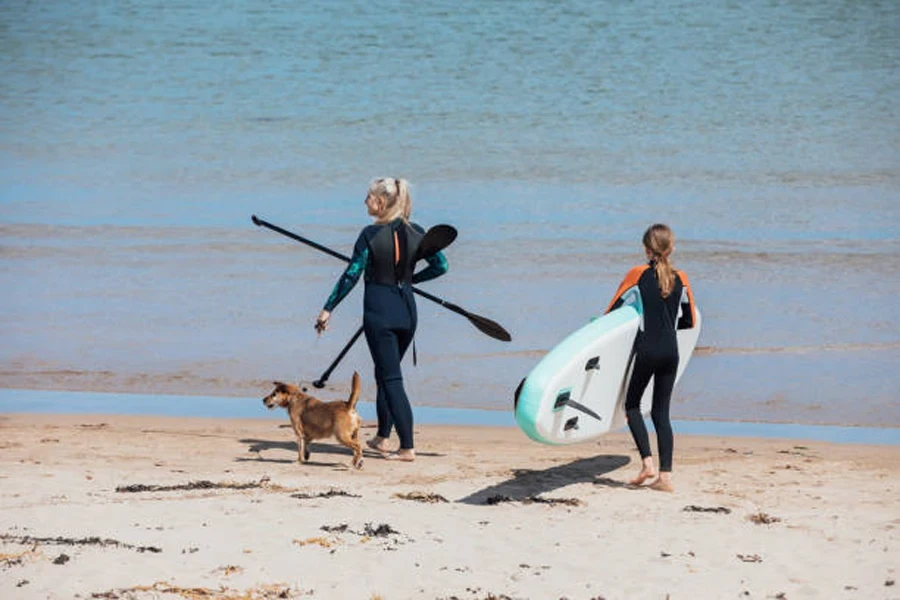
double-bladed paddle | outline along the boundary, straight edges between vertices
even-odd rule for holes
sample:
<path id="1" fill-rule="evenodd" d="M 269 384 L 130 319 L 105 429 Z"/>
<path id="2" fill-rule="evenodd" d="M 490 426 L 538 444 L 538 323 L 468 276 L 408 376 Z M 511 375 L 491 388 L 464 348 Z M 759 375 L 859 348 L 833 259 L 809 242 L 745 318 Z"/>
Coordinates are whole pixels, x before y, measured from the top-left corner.
<path id="1" fill-rule="evenodd" d="M 507 342 L 511 340 L 511 336 L 508 331 L 495 321 L 468 311 L 453 303 L 449 302 L 415 287 L 412 288 L 415 293 L 444 307 L 468 319 L 478 330 L 495 339 Z M 251 218 L 254 224 L 274 231 L 346 262 L 350 262 L 351 258 L 327 247 L 275 225 L 257 217 L 253 214 Z M 435 226 L 444 227 L 453 228 L 449 226 Z"/>
<path id="2" fill-rule="evenodd" d="M 455 304 L 413 287 L 413 291 L 417 294 L 467 318 L 478 330 L 495 339 L 507 342 L 511 340 L 511 336 L 506 329 L 491 319 L 469 312 Z M 428 230 L 421 241 L 416 255 L 417 259 L 426 258 L 447 247 L 454 241 L 457 235 L 456 229 L 448 225 L 436 225 Z M 255 225 L 265 227 L 341 260 L 350 262 L 350 257 L 340 253 L 306 238 L 252 215 L 251 219 Z M 336 367 L 359 337 L 364 330 L 361 326 L 320 378 L 313 382 L 314 386 L 318 388 L 324 387 L 325 382 Z"/>

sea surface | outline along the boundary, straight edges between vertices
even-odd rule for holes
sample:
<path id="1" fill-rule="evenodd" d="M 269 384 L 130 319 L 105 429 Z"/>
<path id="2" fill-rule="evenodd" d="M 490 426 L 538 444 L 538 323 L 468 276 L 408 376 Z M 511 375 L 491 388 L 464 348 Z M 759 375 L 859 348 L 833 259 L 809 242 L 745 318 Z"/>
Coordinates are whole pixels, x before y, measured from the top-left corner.
<path id="1" fill-rule="evenodd" d="M 464 318 L 420 297 L 416 355 L 403 363 L 413 406 L 510 411 L 515 387 L 547 350 L 604 310 L 627 268 L 642 261 L 641 234 L 653 222 L 667 222 L 677 234 L 675 264 L 689 275 L 704 321 L 699 346 L 674 394 L 674 418 L 900 428 L 900 2 L 780 0 L 650 2 L 449 0 L 349 2 L 85 0 L 81 2 L 8 0 L 0 4 L 0 386 L 8 389 L 81 390 L 145 395 L 149 407 L 158 395 L 263 397 L 273 380 L 312 381 L 322 374 L 361 323 L 362 285 L 336 310 L 328 333 L 317 338 L 312 323 L 344 266 L 340 261 L 251 223 L 252 214 L 346 254 L 368 218 L 362 201 L 374 176 L 403 176 L 413 183 L 414 219 L 425 225 L 452 223 L 460 236 L 446 252 L 451 272 L 421 289 L 502 324 L 514 337 L 508 344 L 484 336 Z M 365 393 L 373 394 L 371 360 L 361 339 L 333 372 L 323 396 L 342 396 L 354 369 L 362 373 Z"/>

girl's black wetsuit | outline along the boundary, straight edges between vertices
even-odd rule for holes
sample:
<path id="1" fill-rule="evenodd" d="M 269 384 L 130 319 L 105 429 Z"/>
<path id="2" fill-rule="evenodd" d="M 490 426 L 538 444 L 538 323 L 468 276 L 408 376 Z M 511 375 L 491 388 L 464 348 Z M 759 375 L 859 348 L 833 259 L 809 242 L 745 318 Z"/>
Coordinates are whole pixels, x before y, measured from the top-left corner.
<path id="1" fill-rule="evenodd" d="M 371 225 L 364 228 L 357 239 L 350 262 L 324 306 L 324 310 L 331 312 L 348 294 L 364 273 L 365 286 L 363 324 L 367 342 L 374 362 L 377 388 L 376 409 L 378 417 L 378 437 L 389 438 L 392 427 L 396 426 L 401 449 L 413 449 L 413 417 L 411 407 L 404 388 L 400 363 L 415 333 L 417 322 L 417 313 L 412 284 L 432 279 L 445 273 L 448 269 L 446 260 L 441 252 L 425 258 L 429 266 L 414 274 L 415 256 L 424 233 L 422 226 L 399 219 L 389 223 Z"/>
<path id="2" fill-rule="evenodd" d="M 660 471 L 671 471 L 674 441 L 669 415 L 671 397 L 676 377 L 679 359 L 676 329 L 685 329 L 693 327 L 695 322 L 693 297 L 687 277 L 683 272 L 675 271 L 675 280 L 671 293 L 664 299 L 661 294 L 655 264 L 652 260 L 649 264 L 635 267 L 630 270 L 619 287 L 607 311 L 618 308 L 626 302 L 631 290 L 637 289 L 642 307 L 642 323 L 634 344 L 634 365 L 626 397 L 625 408 L 629 427 L 642 458 L 651 456 L 649 439 L 640 408 L 641 398 L 652 376 L 654 381 L 651 415 L 657 434 L 659 450 Z"/>

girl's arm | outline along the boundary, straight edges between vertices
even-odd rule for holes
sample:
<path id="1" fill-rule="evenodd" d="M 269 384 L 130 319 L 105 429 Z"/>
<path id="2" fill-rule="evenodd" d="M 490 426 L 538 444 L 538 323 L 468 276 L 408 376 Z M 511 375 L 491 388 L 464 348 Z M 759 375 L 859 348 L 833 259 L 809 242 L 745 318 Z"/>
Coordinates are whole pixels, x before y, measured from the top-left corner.
<path id="1" fill-rule="evenodd" d="M 341 276 L 336 283 L 323 308 L 324 311 L 331 312 L 346 297 L 356 284 L 365 270 L 368 261 L 369 253 L 368 247 L 362 233 L 356 242 L 350 262 Z"/>
<path id="2" fill-rule="evenodd" d="M 694 327 L 696 323 L 695 303 L 690 285 L 687 276 L 683 271 L 679 271 L 678 273 L 683 285 L 680 309 L 680 317 L 676 325 L 676 329 L 689 329 Z"/>
<path id="3" fill-rule="evenodd" d="M 443 253 L 439 251 L 435 254 L 424 258 L 429 265 L 413 275 L 412 281 L 414 284 L 434 279 L 443 275 L 449 271 L 449 265 Z"/>

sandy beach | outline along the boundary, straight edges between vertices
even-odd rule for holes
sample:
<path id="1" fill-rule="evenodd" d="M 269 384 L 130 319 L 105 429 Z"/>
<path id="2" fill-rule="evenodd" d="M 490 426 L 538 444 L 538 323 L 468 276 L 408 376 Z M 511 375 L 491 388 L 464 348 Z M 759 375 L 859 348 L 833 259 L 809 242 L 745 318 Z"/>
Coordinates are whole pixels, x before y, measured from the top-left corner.
<path id="1" fill-rule="evenodd" d="M 310 464 L 296 463 L 296 445 L 285 418 L 247 420 L 5 414 L 0 417 L 0 598 L 187 598 L 460 599 L 779 598 L 900 598 L 898 551 L 900 448 L 782 440 L 676 436 L 675 494 L 632 488 L 625 483 L 638 468 L 630 436 L 618 432 L 593 443 L 560 448 L 537 445 L 515 428 L 417 426 L 418 461 L 410 464 L 383 460 L 368 452 L 362 471 L 349 468 L 350 452 L 331 441 L 315 443 Z M 373 423 L 366 423 L 364 438 L 373 435 Z"/>

